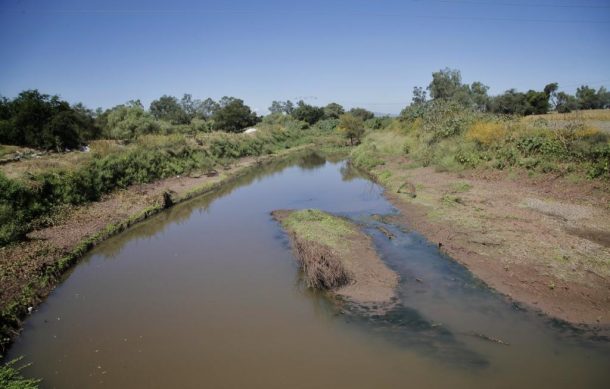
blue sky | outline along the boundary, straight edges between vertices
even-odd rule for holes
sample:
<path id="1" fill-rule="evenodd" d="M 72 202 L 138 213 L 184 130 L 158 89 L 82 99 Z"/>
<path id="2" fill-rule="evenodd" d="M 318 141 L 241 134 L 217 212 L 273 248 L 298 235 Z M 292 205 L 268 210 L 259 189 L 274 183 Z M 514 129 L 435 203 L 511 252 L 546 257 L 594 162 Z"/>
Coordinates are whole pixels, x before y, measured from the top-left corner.
<path id="1" fill-rule="evenodd" d="M 397 0 L 217 1 L 108 1 L 0 0 L 0 95 L 13 97 L 22 90 L 32 88 L 92 107 L 108 107 L 138 98 L 145 104 L 164 94 L 219 98 L 226 95 L 242 98 L 252 107 L 264 113 L 272 100 L 300 99 L 320 106 L 335 100 L 347 107 L 362 106 L 377 112 L 396 113 L 409 103 L 413 86 L 427 86 L 433 71 L 446 67 L 461 69 L 464 82 L 481 81 L 491 87 L 490 92 L 495 94 L 512 87 L 522 90 L 543 88 L 546 83 L 557 81 L 561 89 L 572 92 L 583 82 L 596 87 L 610 84 L 610 0 L 433 0 L 421 1 Z"/>

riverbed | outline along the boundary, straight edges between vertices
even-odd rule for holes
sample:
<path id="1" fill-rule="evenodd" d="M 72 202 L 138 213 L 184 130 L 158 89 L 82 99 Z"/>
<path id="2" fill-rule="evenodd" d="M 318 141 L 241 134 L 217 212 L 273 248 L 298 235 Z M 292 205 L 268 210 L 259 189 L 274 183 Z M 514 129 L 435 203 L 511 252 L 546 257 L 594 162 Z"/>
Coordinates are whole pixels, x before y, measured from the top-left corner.
<path id="1" fill-rule="evenodd" d="M 95 387 L 205 387 L 222 388 L 247 387 L 286 388 L 337 387 L 510 388 L 518 387 L 605 388 L 610 382 L 610 340 L 591 331 L 576 328 L 525 309 L 493 291 L 416 232 L 382 221 L 397 210 L 383 197 L 383 189 L 341 162 L 332 162 L 314 154 L 290 162 L 262 168 L 217 192 L 182 203 L 97 246 L 66 276 L 64 281 L 30 317 L 9 352 L 8 359 L 23 355 L 31 365 L 23 371 L 24 375 L 43 378 L 42 387 L 72 388 Z M 304 288 L 286 235 L 270 216 L 272 210 L 315 208 L 353 219 L 372 238 L 383 261 L 400 276 L 396 306 L 381 315 Z M 391 240 L 382 231 L 391 231 Z"/>

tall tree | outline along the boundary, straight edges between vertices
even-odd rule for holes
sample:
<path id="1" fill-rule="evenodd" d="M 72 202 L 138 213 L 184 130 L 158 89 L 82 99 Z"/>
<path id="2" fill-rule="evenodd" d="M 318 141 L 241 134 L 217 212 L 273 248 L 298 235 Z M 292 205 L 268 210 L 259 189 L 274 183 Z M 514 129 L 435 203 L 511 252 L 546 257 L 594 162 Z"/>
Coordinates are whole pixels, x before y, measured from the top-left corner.
<path id="1" fill-rule="evenodd" d="M 269 111 L 273 114 L 278 114 L 282 113 L 290 115 L 294 109 L 294 107 L 293 103 L 289 100 L 285 101 L 273 101 L 271 106 L 269 107 Z"/>
<path id="2" fill-rule="evenodd" d="M 302 100 L 297 103 L 297 107 L 293 110 L 292 115 L 295 119 L 304 121 L 311 125 L 312 125 L 319 121 L 324 116 L 324 112 L 323 108 L 314 106 L 307 104 Z"/>
<path id="3" fill-rule="evenodd" d="M 212 116 L 214 124 L 214 129 L 230 132 L 241 132 L 246 129 L 246 128 L 255 124 L 260 120 L 256 113 L 251 111 L 250 107 L 244 104 L 243 100 L 230 97 L 223 97 L 220 101 L 218 110 L 217 108 Z"/>
<path id="4" fill-rule="evenodd" d="M 165 120 L 175 124 L 186 124 L 190 122 L 190 119 L 179 102 L 176 97 L 165 95 L 154 101 L 150 104 L 150 113 L 157 119 Z"/>
<path id="5" fill-rule="evenodd" d="M 463 88 L 461 76 L 461 71 L 448 68 L 445 68 L 432 74 L 433 79 L 429 85 L 428 88 L 430 95 L 433 99 L 453 99 Z"/>
<path id="6" fill-rule="evenodd" d="M 555 82 L 547 84 L 544 88 L 544 93 L 548 96 L 548 100 L 550 105 L 550 108 L 555 109 L 557 104 L 557 99 L 558 83 L 556 82 Z"/>
<path id="7" fill-rule="evenodd" d="M 364 122 L 365 121 L 374 118 L 374 113 L 363 108 L 356 107 L 349 110 L 349 113 L 354 116 L 358 118 Z"/>
<path id="8" fill-rule="evenodd" d="M 574 96 L 562 91 L 557 93 L 555 108 L 559 113 L 567 113 L 578 109 L 578 101 Z"/>
<path id="9" fill-rule="evenodd" d="M 475 109 L 479 111 L 487 111 L 490 103 L 490 99 L 487 93 L 489 89 L 489 87 L 480 82 L 476 81 L 471 84 L 469 90 L 471 99 Z"/>
<path id="10" fill-rule="evenodd" d="M 345 111 L 342 105 L 332 102 L 334 103 L 330 103 L 324 107 L 324 117 L 328 119 L 335 118 L 333 119 L 338 119 L 339 117 L 345 113 Z"/>
<path id="11" fill-rule="evenodd" d="M 415 105 L 420 105 L 424 104 L 427 100 L 427 93 L 425 89 L 421 87 L 416 86 L 413 88 L 412 99 L 412 104 Z"/>
<path id="12" fill-rule="evenodd" d="M 214 114 L 220 107 L 219 103 L 210 98 L 208 98 L 202 102 L 201 107 L 201 111 L 203 118 L 207 120 L 211 118 Z"/>

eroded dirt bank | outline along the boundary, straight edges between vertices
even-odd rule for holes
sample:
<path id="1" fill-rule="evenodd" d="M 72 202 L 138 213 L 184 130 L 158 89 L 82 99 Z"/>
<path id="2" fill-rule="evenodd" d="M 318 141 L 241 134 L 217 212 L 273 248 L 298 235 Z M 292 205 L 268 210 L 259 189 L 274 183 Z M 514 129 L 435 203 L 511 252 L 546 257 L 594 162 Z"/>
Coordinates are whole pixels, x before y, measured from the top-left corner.
<path id="1" fill-rule="evenodd" d="M 397 157 L 372 170 L 371 174 L 387 189 L 386 196 L 401 212 L 393 221 L 420 232 L 455 260 L 463 264 L 491 287 L 512 298 L 560 319 L 573 323 L 599 325 L 606 327 L 610 324 L 610 191 L 605 183 L 590 181 L 572 182 L 564 178 L 547 176 L 529 177 L 524 173 L 512 173 L 497 171 L 475 171 L 464 173 L 437 172 L 433 167 L 410 168 L 408 158 Z"/>
<path id="2" fill-rule="evenodd" d="M 375 251 L 371 238 L 362 232 L 352 223 L 342 218 L 317 210 L 304 210 L 300 211 L 278 210 L 271 214 L 280 223 L 290 236 L 295 254 L 304 272 L 305 280 L 310 287 L 326 290 L 360 305 L 372 305 L 386 307 L 390 306 L 394 299 L 398 278 L 397 274 L 386 266 Z"/>
<path id="3" fill-rule="evenodd" d="M 194 197 L 223 188 L 232 181 L 261 166 L 281 161 L 311 151 L 311 146 L 303 146 L 265 157 L 240 159 L 225 169 L 220 169 L 216 175 L 194 174 L 174 177 L 147 184 L 137 185 L 107 195 L 100 201 L 68 209 L 53 225 L 29 233 L 26 241 L 0 248 L 0 278 L 1 282 L 0 295 L 0 354 L 18 332 L 23 316 L 27 314 L 28 307 L 34 307 L 45 298 L 60 281 L 63 274 L 84 254 L 96 244 L 134 224 L 155 214 L 167 207 Z"/>

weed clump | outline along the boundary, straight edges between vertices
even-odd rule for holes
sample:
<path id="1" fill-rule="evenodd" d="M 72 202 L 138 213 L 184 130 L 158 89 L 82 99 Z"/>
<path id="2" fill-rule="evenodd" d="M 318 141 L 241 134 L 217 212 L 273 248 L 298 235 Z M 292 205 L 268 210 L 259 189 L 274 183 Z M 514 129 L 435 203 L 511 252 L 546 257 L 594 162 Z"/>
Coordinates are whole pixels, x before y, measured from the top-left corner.
<path id="1" fill-rule="evenodd" d="M 350 275 L 344 266 L 340 258 L 341 254 L 347 250 L 346 239 L 354 235 L 356 231 L 347 221 L 318 210 L 308 210 L 297 211 L 276 211 L 272 214 L 290 233 L 293 241 L 299 264 L 303 270 L 305 281 L 308 287 L 325 290 L 337 288 L 349 283 L 351 279 Z"/>

